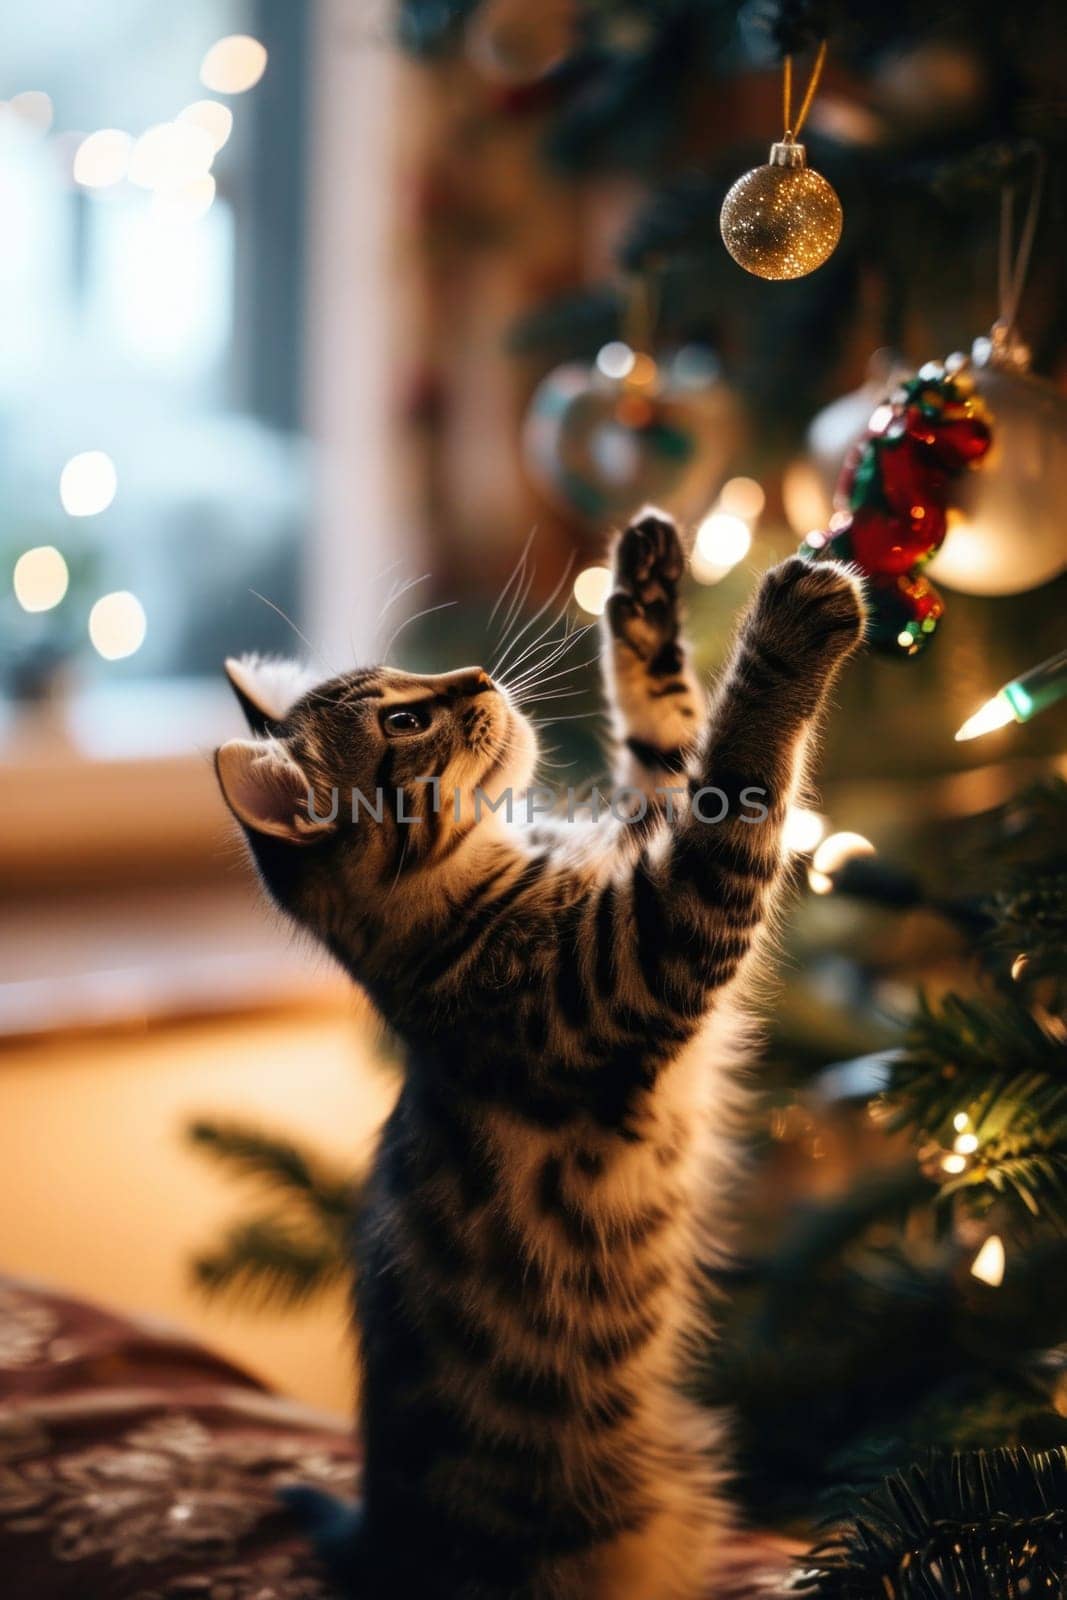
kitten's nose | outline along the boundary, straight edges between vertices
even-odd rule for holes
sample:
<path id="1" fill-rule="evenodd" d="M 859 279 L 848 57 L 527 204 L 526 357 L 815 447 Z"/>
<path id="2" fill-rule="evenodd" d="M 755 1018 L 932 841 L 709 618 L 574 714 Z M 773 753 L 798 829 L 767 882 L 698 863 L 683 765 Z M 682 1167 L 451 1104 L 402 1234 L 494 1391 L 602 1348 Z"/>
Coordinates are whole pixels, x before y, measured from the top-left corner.
<path id="1" fill-rule="evenodd" d="M 479 667 L 467 667 L 456 671 L 441 675 L 438 681 L 444 693 L 455 696 L 473 696 L 494 689 L 493 681 L 485 670 Z"/>

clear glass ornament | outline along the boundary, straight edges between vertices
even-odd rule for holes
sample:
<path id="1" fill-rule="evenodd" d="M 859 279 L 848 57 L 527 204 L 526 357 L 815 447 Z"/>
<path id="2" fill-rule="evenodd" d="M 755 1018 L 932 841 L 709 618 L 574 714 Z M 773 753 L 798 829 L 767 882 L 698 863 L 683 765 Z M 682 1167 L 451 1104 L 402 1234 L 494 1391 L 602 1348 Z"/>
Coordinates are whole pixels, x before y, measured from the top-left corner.
<path id="1" fill-rule="evenodd" d="M 976 339 L 967 371 L 991 416 L 993 441 L 990 453 L 977 470 L 965 474 L 952 498 L 947 539 L 928 569 L 932 577 L 963 594 L 1006 595 L 1024 592 L 1051 580 L 1067 567 L 1067 399 L 1053 384 L 1030 373 L 1030 351 L 1007 326 L 998 323 L 990 337 Z"/>

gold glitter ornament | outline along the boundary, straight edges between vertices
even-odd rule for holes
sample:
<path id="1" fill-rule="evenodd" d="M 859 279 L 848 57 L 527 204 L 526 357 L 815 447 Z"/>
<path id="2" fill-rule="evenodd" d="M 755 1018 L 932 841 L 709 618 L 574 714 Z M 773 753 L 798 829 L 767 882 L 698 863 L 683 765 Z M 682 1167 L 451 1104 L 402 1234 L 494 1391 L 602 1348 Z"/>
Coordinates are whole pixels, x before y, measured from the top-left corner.
<path id="1" fill-rule="evenodd" d="M 819 47 L 805 94 L 794 121 L 792 110 L 792 58 L 786 55 L 783 62 L 783 139 L 772 145 L 768 163 L 745 174 L 729 189 L 720 214 L 721 235 L 732 258 L 749 273 L 770 280 L 787 280 L 805 276 L 823 264 L 835 248 L 841 235 L 843 215 L 839 197 L 825 178 L 807 167 L 805 147 L 796 141 L 813 102 L 825 63 L 827 48 L 825 39 Z"/>
<path id="2" fill-rule="evenodd" d="M 826 261 L 840 240 L 843 218 L 841 203 L 833 187 L 822 175 L 807 167 L 805 147 L 791 140 L 772 144 L 769 163 L 752 170 L 736 181 L 724 200 L 720 220 L 722 236 L 729 253 L 742 268 L 759 277 L 771 280 L 795 279 L 811 273 Z"/>

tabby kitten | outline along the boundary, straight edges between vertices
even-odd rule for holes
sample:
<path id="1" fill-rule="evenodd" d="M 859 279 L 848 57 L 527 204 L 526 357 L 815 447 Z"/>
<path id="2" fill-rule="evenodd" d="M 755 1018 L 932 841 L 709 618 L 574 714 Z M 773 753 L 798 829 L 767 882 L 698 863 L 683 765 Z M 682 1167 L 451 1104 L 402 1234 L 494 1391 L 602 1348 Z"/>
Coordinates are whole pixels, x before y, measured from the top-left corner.
<path id="1" fill-rule="evenodd" d="M 521 828 L 484 804 L 475 821 L 475 788 L 495 801 L 530 784 L 537 756 L 535 734 L 506 691 L 479 668 L 422 678 L 381 666 L 311 687 L 248 660 L 227 667 L 257 738 L 218 751 L 218 778 L 271 896 L 330 949 L 406 1043 L 407 1070 L 398 1102 L 384 1129 L 358 1231 L 357 1266 L 365 1469 L 361 1512 L 342 1519 L 319 1507 L 321 1540 L 349 1593 L 461 1600 L 692 1600 L 708 1596 L 728 1515 L 720 1425 L 680 1391 L 702 1264 L 722 1242 L 746 1023 L 738 1003 L 782 878 L 782 819 L 801 781 L 808 741 L 837 671 L 862 637 L 860 584 L 844 567 L 788 560 L 765 575 L 709 712 L 680 635 L 678 588 L 685 560 L 674 524 L 648 511 L 618 541 L 601 647 L 618 740 L 616 778 L 633 792 L 618 816 Z"/>

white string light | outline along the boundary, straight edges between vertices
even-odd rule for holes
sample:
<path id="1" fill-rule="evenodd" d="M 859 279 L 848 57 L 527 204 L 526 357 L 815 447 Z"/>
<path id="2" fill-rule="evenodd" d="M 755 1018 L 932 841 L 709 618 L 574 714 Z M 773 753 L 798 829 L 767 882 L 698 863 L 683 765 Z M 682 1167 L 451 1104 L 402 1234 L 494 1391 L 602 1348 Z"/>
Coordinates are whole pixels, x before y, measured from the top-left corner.
<path id="1" fill-rule="evenodd" d="M 998 1235 L 991 1235 L 984 1243 L 972 1263 L 970 1270 L 972 1276 L 992 1287 L 999 1287 L 1004 1279 L 1006 1264 L 1006 1254 L 1003 1242 Z"/>
<path id="2" fill-rule="evenodd" d="M 827 825 L 827 819 L 818 812 L 795 805 L 789 807 L 785 820 L 782 839 L 784 848 L 792 853 L 807 854 L 815 850 L 824 836 Z"/>
<path id="3" fill-rule="evenodd" d="M 809 885 L 813 892 L 820 894 L 830 893 L 834 887 L 833 876 L 850 859 L 875 853 L 875 846 L 862 835 L 854 832 L 842 831 L 828 836 L 817 846 L 808 873 Z"/>

